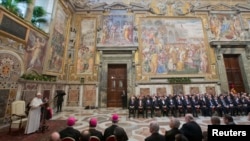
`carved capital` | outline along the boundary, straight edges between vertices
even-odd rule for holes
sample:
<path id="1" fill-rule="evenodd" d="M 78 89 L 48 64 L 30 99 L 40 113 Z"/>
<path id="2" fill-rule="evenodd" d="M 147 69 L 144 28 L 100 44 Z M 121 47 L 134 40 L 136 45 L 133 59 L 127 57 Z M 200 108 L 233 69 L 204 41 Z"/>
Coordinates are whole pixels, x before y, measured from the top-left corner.
<path id="1" fill-rule="evenodd" d="M 220 60 L 221 58 L 221 45 L 217 45 L 216 47 L 216 51 L 217 59 Z"/>

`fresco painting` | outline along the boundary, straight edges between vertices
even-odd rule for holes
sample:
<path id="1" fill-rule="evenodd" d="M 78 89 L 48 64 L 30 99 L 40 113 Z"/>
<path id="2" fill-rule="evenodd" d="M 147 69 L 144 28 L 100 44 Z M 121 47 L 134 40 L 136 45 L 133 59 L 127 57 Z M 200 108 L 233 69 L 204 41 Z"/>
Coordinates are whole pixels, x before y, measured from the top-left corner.
<path id="1" fill-rule="evenodd" d="M 58 73 L 62 72 L 63 66 L 64 56 L 66 44 L 65 43 L 66 34 L 67 28 L 67 24 L 66 24 L 68 21 L 67 15 L 61 6 L 59 5 L 56 12 L 54 28 L 52 29 L 52 33 L 51 37 L 52 37 L 51 41 L 51 45 L 48 52 L 50 53 L 48 56 L 48 60 L 47 71 L 54 73 Z"/>
<path id="2" fill-rule="evenodd" d="M 97 45 L 100 46 L 126 46 L 133 45 L 134 43 L 135 37 L 133 34 L 133 16 L 127 15 L 108 15 L 103 17 L 102 29 L 100 34 L 98 36 Z"/>
<path id="3" fill-rule="evenodd" d="M 140 88 L 140 96 L 145 96 L 150 95 L 150 88 Z"/>
<path id="4" fill-rule="evenodd" d="M 43 69 L 43 66 L 45 57 L 44 53 L 45 54 L 47 47 L 47 41 L 48 41 L 47 37 L 45 37 L 31 30 L 28 38 L 27 47 L 25 50 L 25 54 L 26 64 L 27 71 L 34 70 L 39 73 L 42 73 Z"/>
<path id="5" fill-rule="evenodd" d="M 160 74 L 204 74 L 209 72 L 209 63 L 207 51 L 207 45 L 205 41 L 204 36 L 203 28 L 201 19 L 197 18 L 184 19 L 174 18 L 164 18 L 166 19 L 158 18 L 142 18 L 140 25 L 140 42 L 139 40 L 140 46 L 142 65 L 142 74 L 151 74 L 155 75 Z"/>
<path id="6" fill-rule="evenodd" d="M 243 34 L 241 25 L 240 18 L 238 15 L 230 14 L 211 14 L 210 17 L 209 21 L 211 32 L 214 37 L 215 40 L 227 41 L 238 40 L 240 39 L 242 34 Z"/>
<path id="7" fill-rule="evenodd" d="M 89 19 L 83 19 L 81 22 L 81 26 L 80 45 L 78 49 L 77 60 L 77 73 L 80 74 L 92 73 L 93 72 L 95 52 L 95 34 L 96 24 L 96 20 L 92 18 Z"/>

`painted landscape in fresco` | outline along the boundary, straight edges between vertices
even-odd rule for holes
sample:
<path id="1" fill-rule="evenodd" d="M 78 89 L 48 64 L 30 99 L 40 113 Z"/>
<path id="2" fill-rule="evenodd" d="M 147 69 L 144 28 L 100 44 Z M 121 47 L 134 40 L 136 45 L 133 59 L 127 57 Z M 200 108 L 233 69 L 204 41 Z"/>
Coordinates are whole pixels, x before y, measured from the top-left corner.
<path id="1" fill-rule="evenodd" d="M 203 74 L 207 73 L 209 68 L 208 61 L 207 47 L 204 38 L 204 34 L 201 19 L 195 18 L 186 19 L 172 18 L 164 18 L 166 19 L 158 18 L 142 18 L 140 25 L 140 43 L 142 63 L 142 70 L 143 74 Z"/>

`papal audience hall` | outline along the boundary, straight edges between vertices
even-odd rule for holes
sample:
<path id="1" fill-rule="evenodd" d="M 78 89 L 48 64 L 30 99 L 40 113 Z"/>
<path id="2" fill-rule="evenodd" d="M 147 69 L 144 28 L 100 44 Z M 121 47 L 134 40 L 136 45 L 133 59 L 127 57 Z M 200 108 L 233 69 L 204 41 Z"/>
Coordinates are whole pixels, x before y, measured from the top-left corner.
<path id="1" fill-rule="evenodd" d="M 62 107 L 93 108 L 101 108 L 118 107 L 128 109 L 128 116 L 141 116 L 145 117 L 156 116 L 182 116 L 189 112 L 196 116 L 210 116 L 216 113 L 221 117 L 225 114 L 238 115 L 245 115 L 249 112 L 250 72 L 250 0 L 235 0 L 231 1 L 225 0 L 190 0 L 186 1 L 180 0 L 168 0 L 164 1 L 154 0 L 93 0 L 89 1 L 83 0 L 37 0 L 30 3 L 15 3 L 20 10 L 16 12 L 7 8 L 3 1 L 1 1 L 0 12 L 0 107 L 0 124 L 8 124 L 10 115 L 11 103 L 17 100 L 24 100 L 26 104 L 39 92 L 51 102 L 50 107 L 55 108 L 55 97 L 57 91 L 65 91 Z M 38 7 L 42 8 L 46 14 L 39 18 L 33 11 Z M 141 109 L 146 110 L 140 115 Z"/>

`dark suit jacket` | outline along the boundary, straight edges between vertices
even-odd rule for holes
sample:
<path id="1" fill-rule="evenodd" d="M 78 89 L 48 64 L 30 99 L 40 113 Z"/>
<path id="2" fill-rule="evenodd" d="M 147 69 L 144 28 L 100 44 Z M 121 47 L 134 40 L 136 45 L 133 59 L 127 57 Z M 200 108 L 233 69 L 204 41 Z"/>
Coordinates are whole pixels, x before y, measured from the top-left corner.
<path id="1" fill-rule="evenodd" d="M 75 139 L 75 141 L 80 141 L 80 140 L 82 137 L 81 133 L 77 129 L 73 129 L 75 128 L 68 126 L 70 127 L 67 127 L 59 132 L 60 136 L 61 139 L 65 137 L 71 137 Z"/>
<path id="2" fill-rule="evenodd" d="M 104 140 L 106 140 L 110 135 L 114 135 L 114 131 L 116 127 L 117 127 L 119 126 L 114 124 L 109 127 L 105 129 L 104 134 Z M 127 136 L 126 132 L 124 132 L 122 133 L 124 134 L 119 136 L 124 136 L 124 139 L 127 140 L 128 140 L 128 136 Z"/>
<path id="3" fill-rule="evenodd" d="M 189 122 L 184 124 L 183 125 L 180 130 L 184 135 L 185 136 L 187 137 L 189 141 L 202 141 L 202 132 L 201 127 L 194 121 Z"/>
<path id="4" fill-rule="evenodd" d="M 89 130 L 90 136 L 95 136 L 99 138 L 101 140 L 99 141 L 104 141 L 103 135 L 102 132 L 97 130 L 93 128 L 90 128 Z"/>
<path id="5" fill-rule="evenodd" d="M 158 133 L 152 133 L 149 137 L 145 138 L 145 141 L 165 141 L 165 137 L 162 135 Z"/>
<path id="6" fill-rule="evenodd" d="M 181 133 L 179 129 L 178 128 L 175 128 L 171 129 L 165 132 L 165 140 L 168 141 L 175 141 L 175 135 Z"/>

